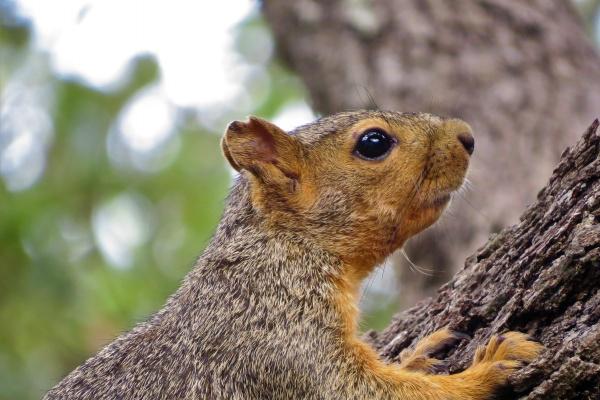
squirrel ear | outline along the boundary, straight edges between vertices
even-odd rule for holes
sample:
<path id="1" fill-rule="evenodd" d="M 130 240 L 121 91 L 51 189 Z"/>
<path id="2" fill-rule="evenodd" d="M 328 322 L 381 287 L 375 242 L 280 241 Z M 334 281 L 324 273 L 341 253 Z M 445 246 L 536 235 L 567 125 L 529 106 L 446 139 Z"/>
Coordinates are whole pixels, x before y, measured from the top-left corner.
<path id="1" fill-rule="evenodd" d="M 251 116 L 247 122 L 235 121 L 230 123 L 221 142 L 223 153 L 232 167 L 238 171 L 244 169 L 256 176 L 265 179 L 276 176 L 278 171 L 289 178 L 297 179 L 299 172 L 299 164 L 301 149 L 297 140 L 275 125 L 265 120 Z"/>

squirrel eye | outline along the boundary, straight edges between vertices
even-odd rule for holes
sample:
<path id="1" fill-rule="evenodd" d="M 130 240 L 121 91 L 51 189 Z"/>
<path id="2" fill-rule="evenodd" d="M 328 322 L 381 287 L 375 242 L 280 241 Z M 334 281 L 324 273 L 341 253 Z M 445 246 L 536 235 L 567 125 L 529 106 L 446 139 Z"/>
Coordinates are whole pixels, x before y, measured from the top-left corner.
<path id="1" fill-rule="evenodd" d="M 369 129 L 359 137 L 358 141 L 355 148 L 354 153 L 360 157 L 367 160 L 378 160 L 383 158 L 390 150 L 394 142 L 394 140 L 385 132 L 379 129 Z"/>

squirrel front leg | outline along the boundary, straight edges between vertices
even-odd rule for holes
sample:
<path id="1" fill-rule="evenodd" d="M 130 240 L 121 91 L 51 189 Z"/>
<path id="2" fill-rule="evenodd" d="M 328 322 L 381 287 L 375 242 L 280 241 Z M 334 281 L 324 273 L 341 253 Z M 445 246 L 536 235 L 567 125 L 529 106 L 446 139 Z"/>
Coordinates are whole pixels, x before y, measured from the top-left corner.
<path id="1" fill-rule="evenodd" d="M 446 367 L 445 363 L 441 360 L 432 357 L 432 355 L 453 344 L 462 339 L 468 339 L 469 336 L 451 330 L 446 327 L 435 332 L 420 340 L 412 349 L 408 348 L 403 350 L 400 354 L 400 362 L 399 367 L 405 369 L 413 371 L 419 371 L 429 373 L 445 371 Z"/>
<path id="2" fill-rule="evenodd" d="M 358 345 L 359 353 L 366 362 L 366 371 L 378 382 L 384 383 L 378 398 L 394 398 L 398 400 L 479 400 L 492 399 L 499 389 L 506 384 L 508 376 L 521 366 L 523 362 L 529 362 L 536 358 L 543 348 L 540 344 L 529 340 L 528 336 L 517 332 L 510 332 L 503 335 L 492 337 L 486 346 L 480 346 L 475 355 L 472 365 L 460 373 L 449 375 L 432 375 L 425 372 L 411 370 L 402 366 L 386 364 L 368 358 L 368 351 L 362 346 L 368 346 L 362 343 Z M 443 331 L 438 337 L 447 337 L 447 331 Z"/>

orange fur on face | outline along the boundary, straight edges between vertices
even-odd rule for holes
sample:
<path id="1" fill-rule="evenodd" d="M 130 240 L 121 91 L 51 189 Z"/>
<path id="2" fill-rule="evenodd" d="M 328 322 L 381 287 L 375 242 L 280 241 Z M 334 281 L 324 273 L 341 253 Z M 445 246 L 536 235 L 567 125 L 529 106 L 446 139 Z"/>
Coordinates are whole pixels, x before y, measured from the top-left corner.
<path id="1" fill-rule="evenodd" d="M 407 114 L 392 112 L 363 111 L 336 115 L 299 128 L 288 135 L 270 123 L 253 117 L 248 123 L 237 123 L 226 135 L 225 155 L 236 160 L 235 165 L 244 164 L 252 183 L 252 203 L 263 213 L 271 228 L 295 232 L 298 236 L 336 255 L 343 261 L 346 273 L 334 282 L 339 288 L 338 306 L 349 332 L 354 332 L 358 320 L 356 300 L 361 282 L 377 264 L 403 245 L 406 240 L 434 223 L 446 207 L 452 194 L 462 185 L 469 162 L 469 155 L 458 139 L 459 134 L 471 134 L 471 129 L 465 122 L 455 119 L 445 119 L 427 114 Z M 383 130 L 396 142 L 388 155 L 380 160 L 364 160 L 354 153 L 358 139 L 366 132 L 373 129 Z"/>
<path id="2" fill-rule="evenodd" d="M 360 280 L 408 239 L 434 223 L 445 209 L 453 192 L 461 186 L 469 163 L 469 156 L 457 138 L 459 134 L 470 134 L 471 129 L 465 122 L 455 119 L 445 119 L 427 114 L 407 114 L 391 112 L 363 111 L 332 116 L 300 128 L 288 135 L 274 125 L 254 117 L 247 123 L 236 122 L 232 124 L 223 141 L 225 154 L 235 168 L 248 170 L 252 185 L 253 203 L 275 227 L 296 231 L 299 236 L 317 242 L 319 246 L 340 256 L 352 271 L 352 276 Z M 397 142 L 386 157 L 380 160 L 366 160 L 357 156 L 354 151 L 358 138 L 369 129 L 381 129 Z M 332 117 L 338 122 L 334 129 L 326 131 Z M 314 130 L 325 128 L 319 135 L 314 135 Z"/>
<path id="3" fill-rule="evenodd" d="M 452 193 L 461 186 L 468 166 L 469 156 L 457 138 L 459 133 L 470 133 L 470 127 L 460 120 L 446 120 L 426 114 L 386 114 L 380 117 L 375 112 L 373 117 L 362 119 L 343 130 L 325 136 L 311 145 L 306 153 L 307 165 L 312 166 L 308 180 L 316 195 L 310 198 L 312 203 L 305 204 L 304 221 L 298 221 L 299 225 L 314 226 L 318 227 L 310 231 L 311 236 L 317 234 L 322 245 L 340 256 L 350 265 L 357 269 L 361 278 L 368 274 L 376 264 L 381 262 L 409 238 L 434 223 L 444 210 Z M 385 131 L 396 140 L 396 144 L 385 159 L 374 161 L 361 159 L 353 153 L 358 138 L 366 131 L 374 128 Z M 326 214 L 328 210 L 338 218 L 327 218 L 327 226 L 320 226 L 326 219 L 318 216 Z"/>

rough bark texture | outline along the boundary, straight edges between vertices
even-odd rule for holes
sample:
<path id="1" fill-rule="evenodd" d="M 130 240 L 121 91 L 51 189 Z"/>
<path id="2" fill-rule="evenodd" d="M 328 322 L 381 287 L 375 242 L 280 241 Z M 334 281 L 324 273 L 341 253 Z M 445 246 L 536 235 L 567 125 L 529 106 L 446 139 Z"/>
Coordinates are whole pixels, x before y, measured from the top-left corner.
<path id="1" fill-rule="evenodd" d="M 400 351 L 428 333 L 446 325 L 474 336 L 472 341 L 464 341 L 448 355 L 450 371 L 462 369 L 468 364 L 476 346 L 485 342 L 491 334 L 508 330 L 517 330 L 529 333 L 548 347 L 540 359 L 514 376 L 513 383 L 519 392 L 528 392 L 527 399 L 600 399 L 600 136 L 597 119 L 576 146 L 565 151 L 547 186 L 538 195 L 538 201 L 523 214 L 520 223 L 504 230 L 468 259 L 463 269 L 447 284 L 442 287 L 436 296 L 397 316 L 386 330 L 380 333 L 370 332 L 367 336 L 386 359 L 397 360 Z"/>
<path id="2" fill-rule="evenodd" d="M 342 0 L 322 1 L 306 0 L 288 1 L 266 0 L 263 4 L 264 13 L 275 34 L 280 54 L 304 81 L 317 111 L 326 114 L 346 109 L 372 108 L 371 95 L 379 108 L 406 111 L 423 111 L 463 118 L 473 126 L 476 136 L 476 148 L 470 175 L 473 188 L 463 201 L 456 201 L 448 218 L 408 248 L 411 258 L 420 266 L 437 268 L 439 272 L 428 278 L 412 274 L 401 277 L 403 282 L 411 282 L 400 290 L 406 303 L 411 304 L 449 279 L 451 273 L 489 234 L 517 221 L 517 217 L 543 185 L 564 148 L 575 141 L 577 133 L 584 130 L 600 109 L 600 58 L 586 36 L 574 9 L 567 0 L 462 0 L 448 1 L 426 0 Z"/>

